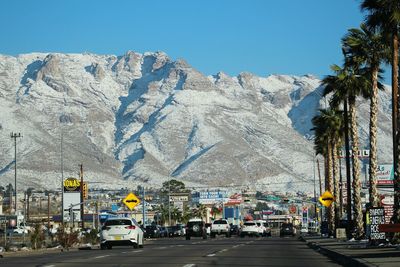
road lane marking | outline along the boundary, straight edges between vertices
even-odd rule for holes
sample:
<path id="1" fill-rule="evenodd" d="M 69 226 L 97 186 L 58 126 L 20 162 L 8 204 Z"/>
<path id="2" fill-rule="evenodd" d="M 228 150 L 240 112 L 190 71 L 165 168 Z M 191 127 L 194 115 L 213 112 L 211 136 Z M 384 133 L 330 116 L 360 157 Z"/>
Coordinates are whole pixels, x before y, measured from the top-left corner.
<path id="1" fill-rule="evenodd" d="M 197 265 L 193 264 L 187 264 L 182 267 L 194 267 Z"/>
<path id="2" fill-rule="evenodd" d="M 142 250 L 135 250 L 137 251 L 132 251 L 132 253 L 138 253 L 144 251 Z"/>
<path id="3" fill-rule="evenodd" d="M 93 258 L 97 259 L 102 258 L 110 256 L 111 255 L 104 255 L 95 257 Z"/>
<path id="4" fill-rule="evenodd" d="M 215 253 L 211 254 L 208 254 L 207 257 L 212 257 L 216 255 Z"/>
<path id="5" fill-rule="evenodd" d="M 228 249 L 224 249 L 220 251 L 220 253 L 228 251 Z"/>
<path id="6" fill-rule="evenodd" d="M 44 265 L 46 266 L 42 266 L 45 267 L 55 267 L 55 265 Z"/>

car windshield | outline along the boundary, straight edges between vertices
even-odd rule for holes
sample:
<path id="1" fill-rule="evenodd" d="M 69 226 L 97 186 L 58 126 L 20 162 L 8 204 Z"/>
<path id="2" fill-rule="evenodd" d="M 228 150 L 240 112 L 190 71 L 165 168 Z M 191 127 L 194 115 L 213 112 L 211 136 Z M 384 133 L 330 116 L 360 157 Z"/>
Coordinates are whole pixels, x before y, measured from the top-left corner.
<path id="1" fill-rule="evenodd" d="M 227 224 L 227 221 L 223 220 L 217 220 L 212 223 L 214 224 Z"/>
<path id="2" fill-rule="evenodd" d="M 291 228 L 293 225 L 290 223 L 283 223 L 282 226 L 282 228 Z"/>
<path id="3" fill-rule="evenodd" d="M 132 225 L 132 221 L 123 219 L 119 220 L 112 219 L 114 220 L 109 220 L 105 222 L 105 226 L 109 226 L 122 225 Z"/>

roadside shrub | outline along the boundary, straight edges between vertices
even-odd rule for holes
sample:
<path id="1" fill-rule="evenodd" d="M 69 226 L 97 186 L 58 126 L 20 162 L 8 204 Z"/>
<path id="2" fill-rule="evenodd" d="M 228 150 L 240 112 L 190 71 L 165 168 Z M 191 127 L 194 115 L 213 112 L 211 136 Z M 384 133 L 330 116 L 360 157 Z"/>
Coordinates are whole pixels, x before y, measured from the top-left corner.
<path id="1" fill-rule="evenodd" d="M 45 239 L 45 235 L 43 231 L 42 232 L 42 228 L 41 224 L 36 224 L 33 231 L 31 232 L 30 237 L 31 245 L 33 249 L 37 249 L 41 248 Z"/>
<path id="2" fill-rule="evenodd" d="M 67 248 L 71 247 L 75 244 L 79 243 L 78 234 L 79 233 L 75 231 L 71 231 L 69 228 L 63 227 L 59 227 L 57 232 L 56 237 L 58 241 L 62 247 Z"/>
<path id="3" fill-rule="evenodd" d="M 98 231 L 95 229 L 91 229 L 90 232 L 85 232 L 83 236 L 83 243 L 97 244 L 99 241 Z"/>

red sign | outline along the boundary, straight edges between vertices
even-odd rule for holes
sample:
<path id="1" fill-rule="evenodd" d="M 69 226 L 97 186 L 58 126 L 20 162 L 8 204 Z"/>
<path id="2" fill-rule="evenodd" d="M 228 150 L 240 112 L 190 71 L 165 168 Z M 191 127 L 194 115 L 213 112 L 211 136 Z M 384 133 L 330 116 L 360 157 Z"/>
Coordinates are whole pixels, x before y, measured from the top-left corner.
<path id="1" fill-rule="evenodd" d="M 380 224 L 379 227 L 379 231 L 382 232 L 400 232 L 400 224 Z"/>

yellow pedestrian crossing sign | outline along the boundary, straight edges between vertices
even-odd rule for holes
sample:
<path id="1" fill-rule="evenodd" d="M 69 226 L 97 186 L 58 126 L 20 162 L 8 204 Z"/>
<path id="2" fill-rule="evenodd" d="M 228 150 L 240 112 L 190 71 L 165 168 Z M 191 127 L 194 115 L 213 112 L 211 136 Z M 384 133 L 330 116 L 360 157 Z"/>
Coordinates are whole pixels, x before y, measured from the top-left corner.
<path id="1" fill-rule="evenodd" d="M 319 198 L 320 203 L 324 206 L 326 207 L 330 207 L 331 205 L 334 201 L 334 197 L 329 191 L 325 191 Z"/>
<path id="2" fill-rule="evenodd" d="M 133 210 L 136 206 L 140 204 L 140 201 L 136 195 L 131 192 L 123 199 L 123 203 L 131 210 Z"/>

